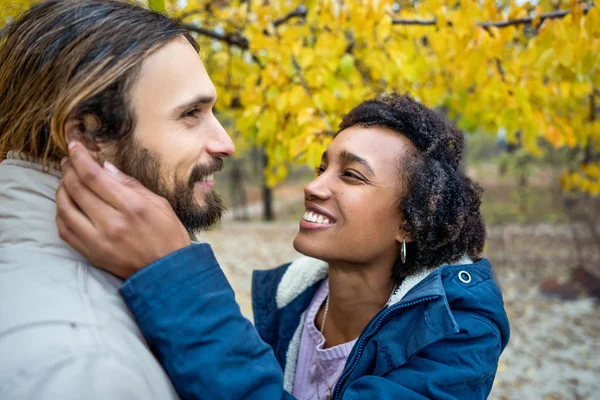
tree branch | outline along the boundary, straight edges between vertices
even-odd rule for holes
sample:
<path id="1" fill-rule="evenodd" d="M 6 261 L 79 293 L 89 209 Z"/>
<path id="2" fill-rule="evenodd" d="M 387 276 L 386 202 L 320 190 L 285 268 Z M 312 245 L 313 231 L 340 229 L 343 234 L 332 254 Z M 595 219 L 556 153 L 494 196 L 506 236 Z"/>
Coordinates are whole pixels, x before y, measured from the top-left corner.
<path id="1" fill-rule="evenodd" d="M 241 48 L 243 50 L 249 50 L 249 42 L 247 38 L 242 35 L 238 33 L 232 33 L 222 34 L 212 30 L 200 27 L 190 24 L 182 24 L 182 27 L 185 29 L 216 40 L 227 43 L 227 44 Z"/>
<path id="2" fill-rule="evenodd" d="M 492 22 L 483 22 L 476 24 L 480 27 L 487 29 L 492 27 L 501 28 L 524 24 L 532 24 L 536 18 L 534 17 L 526 17 L 512 20 Z M 410 25 L 433 26 L 437 26 L 437 19 L 426 20 L 412 19 L 393 19 L 391 24 L 398 25 Z M 542 14 L 539 17 L 541 23 L 547 19 L 557 19 L 562 18 L 572 12 L 569 10 L 561 10 Z M 586 6 L 583 9 L 583 13 L 586 15 L 590 8 Z"/>
<path id="3" fill-rule="evenodd" d="M 273 26 L 277 27 L 294 18 L 305 18 L 307 14 L 308 11 L 305 6 L 301 5 L 298 7 L 293 11 L 284 16 L 273 21 Z"/>
<path id="4" fill-rule="evenodd" d="M 501 62 L 500 58 L 496 57 L 495 59 L 496 67 L 499 73 L 500 73 L 501 79 L 503 82 L 507 82 L 505 80 L 505 72 Z"/>
<path id="5" fill-rule="evenodd" d="M 526 17 L 512 20 L 505 21 L 491 22 L 480 23 L 477 25 L 483 28 L 488 28 L 495 27 L 500 28 L 524 24 L 532 24 L 536 17 Z M 548 19 L 554 19 L 563 18 L 571 12 L 570 10 L 559 10 L 559 11 L 541 14 L 539 17 L 541 23 Z M 584 8 L 584 13 L 587 13 L 587 8 Z"/>
<path id="6" fill-rule="evenodd" d="M 534 22 L 535 17 L 525 17 L 512 20 L 492 22 L 483 22 L 476 24 L 485 29 L 493 27 L 502 28 L 515 25 L 530 24 Z M 293 11 L 280 18 L 273 21 L 273 25 L 277 27 L 294 18 L 305 18 L 308 12 L 305 6 L 301 5 Z M 429 26 L 437 26 L 437 19 L 433 19 L 426 20 L 418 19 L 392 19 L 392 25 L 406 25 Z M 545 13 L 540 15 L 540 24 L 547 19 L 557 19 L 562 18 L 572 12 L 569 10 L 559 10 L 553 12 Z M 182 15 L 180 18 L 183 19 L 202 11 L 203 10 L 192 10 Z M 586 14 L 592 6 L 585 6 L 582 13 Z"/>
<path id="7" fill-rule="evenodd" d="M 437 20 L 435 19 L 429 20 L 407 19 L 393 19 L 392 22 L 393 25 L 414 25 L 429 26 L 433 26 L 437 25 Z"/>
<path id="8" fill-rule="evenodd" d="M 236 32 L 223 34 L 215 31 L 183 22 L 182 27 L 192 32 L 238 47 L 243 50 L 249 50 L 249 40 L 241 34 Z M 530 24 L 537 18 L 533 17 L 526 17 L 513 20 L 494 22 L 488 22 L 478 23 L 477 25 L 485 29 L 493 27 L 501 28 L 511 26 L 523 24 Z M 275 27 L 276 27 L 294 18 L 305 17 L 308 11 L 304 6 L 300 6 L 286 15 L 272 22 Z M 410 19 L 394 19 L 391 24 L 398 25 L 410 25 L 433 26 L 437 25 L 437 19 L 428 20 Z M 552 19 L 563 18 L 571 12 L 570 10 L 560 10 L 554 12 L 546 13 L 539 16 L 541 22 L 547 19 Z M 583 13 L 586 14 L 591 7 L 583 7 Z M 253 56 L 254 61 L 258 61 L 257 57 Z"/>

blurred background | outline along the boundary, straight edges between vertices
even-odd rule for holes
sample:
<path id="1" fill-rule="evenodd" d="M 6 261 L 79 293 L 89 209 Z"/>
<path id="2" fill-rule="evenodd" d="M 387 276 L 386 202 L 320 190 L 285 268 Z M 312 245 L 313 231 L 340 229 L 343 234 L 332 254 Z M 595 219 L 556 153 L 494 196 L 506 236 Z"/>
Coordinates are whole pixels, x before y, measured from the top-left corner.
<path id="1" fill-rule="evenodd" d="M 243 1 L 149 0 L 144 4 L 179 19 L 196 35 L 208 71 L 219 91 L 218 116 L 236 142 L 237 153 L 218 177 L 217 188 L 228 204 L 229 214 L 216 229 L 206 234 L 234 288 L 243 311 L 251 319 L 250 276 L 252 269 L 272 268 L 298 256 L 290 245 L 303 212 L 303 186 L 312 179 L 322 153 L 331 140 L 344 113 L 363 100 L 391 91 L 407 92 L 440 112 L 466 132 L 466 145 L 462 168 L 485 189 L 482 208 L 488 227 L 487 253 L 503 290 L 513 337 L 501 360 L 491 399 L 600 399 L 600 87 L 600 6 L 591 1 L 543 0 L 247 0 Z M 35 1 L 0 0 L 0 27 Z"/>

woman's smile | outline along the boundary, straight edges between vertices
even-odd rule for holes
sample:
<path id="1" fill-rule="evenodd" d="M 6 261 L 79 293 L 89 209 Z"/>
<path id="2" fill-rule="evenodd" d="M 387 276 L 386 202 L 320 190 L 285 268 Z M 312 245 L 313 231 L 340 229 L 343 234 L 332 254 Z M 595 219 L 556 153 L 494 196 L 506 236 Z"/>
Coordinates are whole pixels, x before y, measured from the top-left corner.
<path id="1" fill-rule="evenodd" d="M 368 127 L 354 126 L 342 131 L 334 138 L 323 155 L 316 178 L 305 186 L 305 212 L 300 222 L 299 232 L 294 241 L 295 249 L 305 255 L 323 260 L 330 263 L 341 260 L 349 263 L 358 264 L 375 259 L 390 259 L 392 264 L 398 255 L 398 245 L 406 235 L 399 228 L 402 222 L 398 201 L 403 192 L 403 182 L 398 166 L 398 155 L 407 151 L 413 145 L 405 137 L 388 128 L 377 126 Z"/>
<path id="2" fill-rule="evenodd" d="M 314 230 L 315 229 L 323 229 L 328 228 L 332 226 L 336 223 L 336 218 L 326 209 L 314 203 L 307 201 L 305 204 L 305 208 L 306 210 L 300 222 L 300 229 Z"/>

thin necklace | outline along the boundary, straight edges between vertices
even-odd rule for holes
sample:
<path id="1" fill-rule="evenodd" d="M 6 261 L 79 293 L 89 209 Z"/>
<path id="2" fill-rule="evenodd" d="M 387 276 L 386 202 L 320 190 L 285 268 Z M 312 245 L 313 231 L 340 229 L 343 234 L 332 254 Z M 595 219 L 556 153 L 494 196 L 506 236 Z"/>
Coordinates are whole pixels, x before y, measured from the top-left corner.
<path id="1" fill-rule="evenodd" d="M 320 332 L 323 336 L 324 338 L 324 329 L 329 306 L 329 301 L 330 297 L 331 296 L 327 295 L 326 300 L 324 313 L 322 322 L 320 330 Z"/>
<path id="2" fill-rule="evenodd" d="M 327 314 L 328 313 L 330 296 L 328 295 L 326 299 L 325 306 L 322 323 L 321 325 L 320 332 L 324 340 L 323 344 L 325 345 L 326 339 L 324 335 L 324 331 Z M 320 387 L 319 383 L 320 377 L 324 377 L 324 371 L 321 365 L 315 362 L 315 365 L 319 371 L 319 378 L 317 378 L 317 396 L 318 400 L 321 400 L 319 391 Z M 331 399 L 333 386 L 337 380 L 340 376 L 344 369 L 343 367 L 331 385 L 327 384 L 328 388 L 328 391 L 325 399 L 327 400 Z"/>
<path id="3" fill-rule="evenodd" d="M 323 345 L 327 344 L 326 343 L 326 339 L 324 335 L 324 330 L 329 307 L 330 296 L 327 295 L 323 317 L 322 323 L 321 325 L 320 332 L 324 339 Z M 332 395 L 332 391 L 333 387 L 341 375 L 345 368 L 342 369 L 337 375 L 335 379 L 331 385 L 328 385 L 328 392 L 326 396 L 326 400 L 330 399 Z M 393 288 L 391 293 L 390 298 L 396 293 L 399 287 L 397 283 Z M 318 379 L 317 380 L 317 396 L 318 400 L 320 400 L 319 388 Z M 320 372 L 323 372 L 323 368 L 319 365 Z M 389 304 L 389 299 L 388 302 Z"/>

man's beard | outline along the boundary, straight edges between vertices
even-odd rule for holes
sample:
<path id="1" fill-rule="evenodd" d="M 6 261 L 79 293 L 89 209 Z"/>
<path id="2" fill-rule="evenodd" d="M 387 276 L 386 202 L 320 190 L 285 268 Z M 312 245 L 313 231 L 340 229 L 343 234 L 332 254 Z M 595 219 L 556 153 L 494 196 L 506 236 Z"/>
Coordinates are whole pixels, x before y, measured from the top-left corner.
<path id="1" fill-rule="evenodd" d="M 201 178 L 212 174 L 221 170 L 223 166 L 223 159 L 215 157 L 209 165 L 196 165 L 193 169 L 187 182 L 183 183 L 175 177 L 174 187 L 169 188 L 161 174 L 161 162 L 159 157 L 145 148 L 132 138 L 127 138 L 125 143 L 121 143 L 115 154 L 115 163 L 124 173 L 136 179 L 147 188 L 167 200 L 182 223 L 193 238 L 195 233 L 201 230 L 207 230 L 219 221 L 225 209 L 222 199 L 214 192 L 208 192 L 205 196 L 204 204 L 198 204 L 194 196 L 194 186 Z"/>

